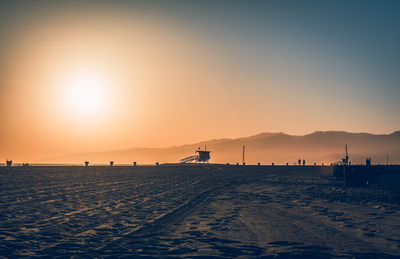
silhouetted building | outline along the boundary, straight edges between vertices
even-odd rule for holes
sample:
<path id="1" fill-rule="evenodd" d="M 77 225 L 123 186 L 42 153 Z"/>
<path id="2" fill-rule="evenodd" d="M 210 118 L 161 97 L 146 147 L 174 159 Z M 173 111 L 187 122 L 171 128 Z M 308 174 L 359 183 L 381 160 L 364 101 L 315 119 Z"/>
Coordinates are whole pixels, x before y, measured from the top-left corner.
<path id="1" fill-rule="evenodd" d="M 85 166 L 88 166 L 89 164 L 89 162 L 87 161 L 85 161 Z"/>
<path id="2" fill-rule="evenodd" d="M 137 161 L 133 162 L 133 166 L 137 166 L 137 162 L 135 162 Z"/>
<path id="3" fill-rule="evenodd" d="M 114 162 L 112 161 L 110 161 L 110 166 L 113 166 Z"/>
<path id="4" fill-rule="evenodd" d="M 207 150 L 202 151 L 200 150 L 195 151 L 198 153 L 198 162 L 207 162 L 208 164 L 210 157 L 210 151 L 205 151 Z"/>

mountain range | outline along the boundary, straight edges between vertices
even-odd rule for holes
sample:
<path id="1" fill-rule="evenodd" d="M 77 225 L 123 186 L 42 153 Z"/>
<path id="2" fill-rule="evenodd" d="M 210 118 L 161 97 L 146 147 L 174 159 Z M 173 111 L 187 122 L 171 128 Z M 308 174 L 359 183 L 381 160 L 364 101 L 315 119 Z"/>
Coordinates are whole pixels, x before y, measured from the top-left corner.
<path id="1" fill-rule="evenodd" d="M 232 139 L 216 139 L 192 144 L 162 148 L 137 148 L 99 152 L 83 153 L 72 154 L 45 159 L 49 162 L 64 163 L 82 163 L 87 160 L 93 163 L 107 163 L 114 160 L 116 164 L 130 164 L 135 160 L 138 164 L 171 163 L 176 163 L 182 158 L 193 155 L 198 148 L 211 150 L 211 163 L 241 163 L 243 146 L 245 144 L 245 160 L 247 164 L 272 164 L 294 164 L 298 159 L 305 160 L 306 164 L 323 163 L 327 164 L 334 163 L 345 157 L 345 145 L 348 145 L 349 158 L 352 163 L 364 163 L 366 158 L 371 158 L 373 164 L 386 164 L 387 160 L 391 163 L 400 163 L 400 130 L 389 134 L 378 135 L 366 133 L 352 133 L 340 131 L 318 131 L 310 134 L 299 136 L 282 133 L 263 133 L 247 137 Z"/>

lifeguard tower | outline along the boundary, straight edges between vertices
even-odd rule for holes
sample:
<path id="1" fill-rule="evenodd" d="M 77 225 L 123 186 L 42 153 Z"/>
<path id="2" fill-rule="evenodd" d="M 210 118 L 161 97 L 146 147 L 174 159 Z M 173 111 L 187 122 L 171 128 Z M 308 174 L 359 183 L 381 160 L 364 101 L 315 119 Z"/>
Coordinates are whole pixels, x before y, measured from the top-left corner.
<path id="1" fill-rule="evenodd" d="M 180 163 L 208 163 L 210 159 L 210 152 L 212 151 L 206 151 L 206 145 L 204 150 L 200 150 L 200 146 L 195 152 L 196 154 L 182 159 L 181 158 Z"/>

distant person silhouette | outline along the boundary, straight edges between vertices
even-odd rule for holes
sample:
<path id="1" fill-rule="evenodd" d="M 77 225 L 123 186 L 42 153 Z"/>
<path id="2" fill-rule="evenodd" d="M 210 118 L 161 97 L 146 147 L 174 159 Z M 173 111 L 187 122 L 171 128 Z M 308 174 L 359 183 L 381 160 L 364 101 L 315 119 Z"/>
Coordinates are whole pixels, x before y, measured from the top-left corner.
<path id="1" fill-rule="evenodd" d="M 367 158 L 366 161 L 366 165 L 369 166 L 371 165 L 371 158 Z"/>
<path id="2" fill-rule="evenodd" d="M 11 167 L 12 165 L 12 160 L 8 160 L 8 158 L 6 162 L 7 167 Z"/>

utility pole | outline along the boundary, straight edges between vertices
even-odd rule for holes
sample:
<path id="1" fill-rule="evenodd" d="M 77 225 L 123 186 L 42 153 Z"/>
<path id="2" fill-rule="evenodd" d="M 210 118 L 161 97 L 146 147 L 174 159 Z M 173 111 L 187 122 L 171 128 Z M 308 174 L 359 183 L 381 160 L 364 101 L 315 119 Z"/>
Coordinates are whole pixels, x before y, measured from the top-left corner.
<path id="1" fill-rule="evenodd" d="M 389 165 L 389 156 L 387 152 L 387 165 Z"/>
<path id="2" fill-rule="evenodd" d="M 245 165 L 245 145 L 243 145 L 243 149 L 242 160 L 243 165 Z"/>

